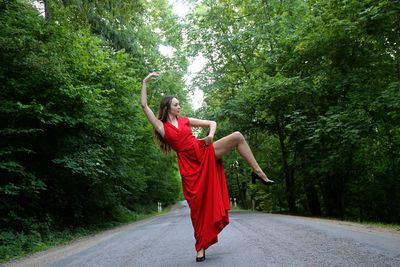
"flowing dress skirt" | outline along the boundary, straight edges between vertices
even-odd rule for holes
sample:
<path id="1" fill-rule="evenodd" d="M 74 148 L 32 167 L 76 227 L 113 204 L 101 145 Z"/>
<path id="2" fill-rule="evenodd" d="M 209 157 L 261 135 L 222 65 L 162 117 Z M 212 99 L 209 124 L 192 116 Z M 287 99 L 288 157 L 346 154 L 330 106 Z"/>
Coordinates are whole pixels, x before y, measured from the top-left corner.
<path id="1" fill-rule="evenodd" d="M 198 251 L 202 248 L 207 248 L 218 241 L 218 235 L 221 231 L 229 222 L 228 211 L 230 207 L 222 159 L 216 161 L 214 149 L 213 145 L 206 146 L 204 141 L 196 140 L 192 149 L 186 151 L 178 152 L 178 162 L 182 179 L 183 192 L 191 211 L 191 218 L 194 229 L 194 234 L 196 241 L 196 250 Z"/>

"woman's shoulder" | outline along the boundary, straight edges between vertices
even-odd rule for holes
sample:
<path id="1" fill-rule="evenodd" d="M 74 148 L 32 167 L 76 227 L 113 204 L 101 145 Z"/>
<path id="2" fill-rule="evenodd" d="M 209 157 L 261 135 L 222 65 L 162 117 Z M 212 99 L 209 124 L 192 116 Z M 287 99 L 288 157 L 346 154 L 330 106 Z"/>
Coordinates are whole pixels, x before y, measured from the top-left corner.
<path id="1" fill-rule="evenodd" d="M 187 117 L 177 117 L 179 121 L 180 120 L 182 122 L 186 123 L 184 124 L 189 123 L 189 118 Z"/>

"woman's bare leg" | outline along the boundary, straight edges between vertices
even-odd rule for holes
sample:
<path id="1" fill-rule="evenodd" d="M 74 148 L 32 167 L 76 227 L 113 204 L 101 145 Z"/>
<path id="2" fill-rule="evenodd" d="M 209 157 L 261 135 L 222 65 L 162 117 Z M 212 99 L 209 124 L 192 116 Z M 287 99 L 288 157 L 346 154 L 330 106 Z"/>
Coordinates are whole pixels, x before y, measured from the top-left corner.
<path id="1" fill-rule="evenodd" d="M 237 147 L 239 153 L 253 169 L 255 173 L 261 177 L 266 181 L 270 180 L 269 179 L 259 166 L 252 152 L 243 135 L 239 132 L 235 132 L 218 140 L 213 143 L 215 152 L 215 156 L 217 160 L 221 158 L 234 148 Z"/>

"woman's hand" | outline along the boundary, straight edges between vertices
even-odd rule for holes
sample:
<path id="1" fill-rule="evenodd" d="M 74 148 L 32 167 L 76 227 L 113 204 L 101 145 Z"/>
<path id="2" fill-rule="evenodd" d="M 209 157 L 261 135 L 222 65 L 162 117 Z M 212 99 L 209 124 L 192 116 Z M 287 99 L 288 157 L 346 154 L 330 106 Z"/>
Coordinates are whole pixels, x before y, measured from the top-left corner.
<path id="1" fill-rule="evenodd" d="M 143 83 L 147 83 L 149 81 L 155 80 L 156 78 L 152 76 L 160 77 L 159 72 L 153 72 L 151 73 L 147 76 L 146 77 L 143 81 Z"/>
<path id="2" fill-rule="evenodd" d="M 204 140 L 206 145 L 208 146 L 209 145 L 213 143 L 213 137 L 209 135 L 209 136 L 206 137 L 199 140 Z"/>
<path id="3" fill-rule="evenodd" d="M 158 72 L 151 72 L 143 81 L 141 93 L 141 99 L 140 103 L 143 110 L 145 114 L 149 121 L 157 132 L 158 132 L 163 138 L 165 133 L 164 130 L 163 123 L 157 118 L 149 107 L 147 103 L 147 87 L 146 83 L 149 81 L 155 80 L 159 76 Z"/>

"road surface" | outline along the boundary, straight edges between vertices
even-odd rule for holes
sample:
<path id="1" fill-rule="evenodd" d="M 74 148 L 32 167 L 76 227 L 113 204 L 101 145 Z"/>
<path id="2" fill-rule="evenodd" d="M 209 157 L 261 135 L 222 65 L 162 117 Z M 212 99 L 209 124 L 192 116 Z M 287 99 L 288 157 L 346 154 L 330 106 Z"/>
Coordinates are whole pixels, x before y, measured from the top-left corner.
<path id="1" fill-rule="evenodd" d="M 195 263 L 195 256 L 193 231 L 186 202 L 181 202 L 174 206 L 169 213 L 157 216 L 96 235 L 88 237 L 16 260 L 3 264 L 7 266 L 111 266 L 228 266 L 389 266 L 400 266 L 400 232 L 393 229 L 386 229 L 337 221 L 271 214 L 234 211 L 230 213 L 230 223 L 219 236 L 219 242 L 206 250 L 206 261 L 199 263 Z"/>

